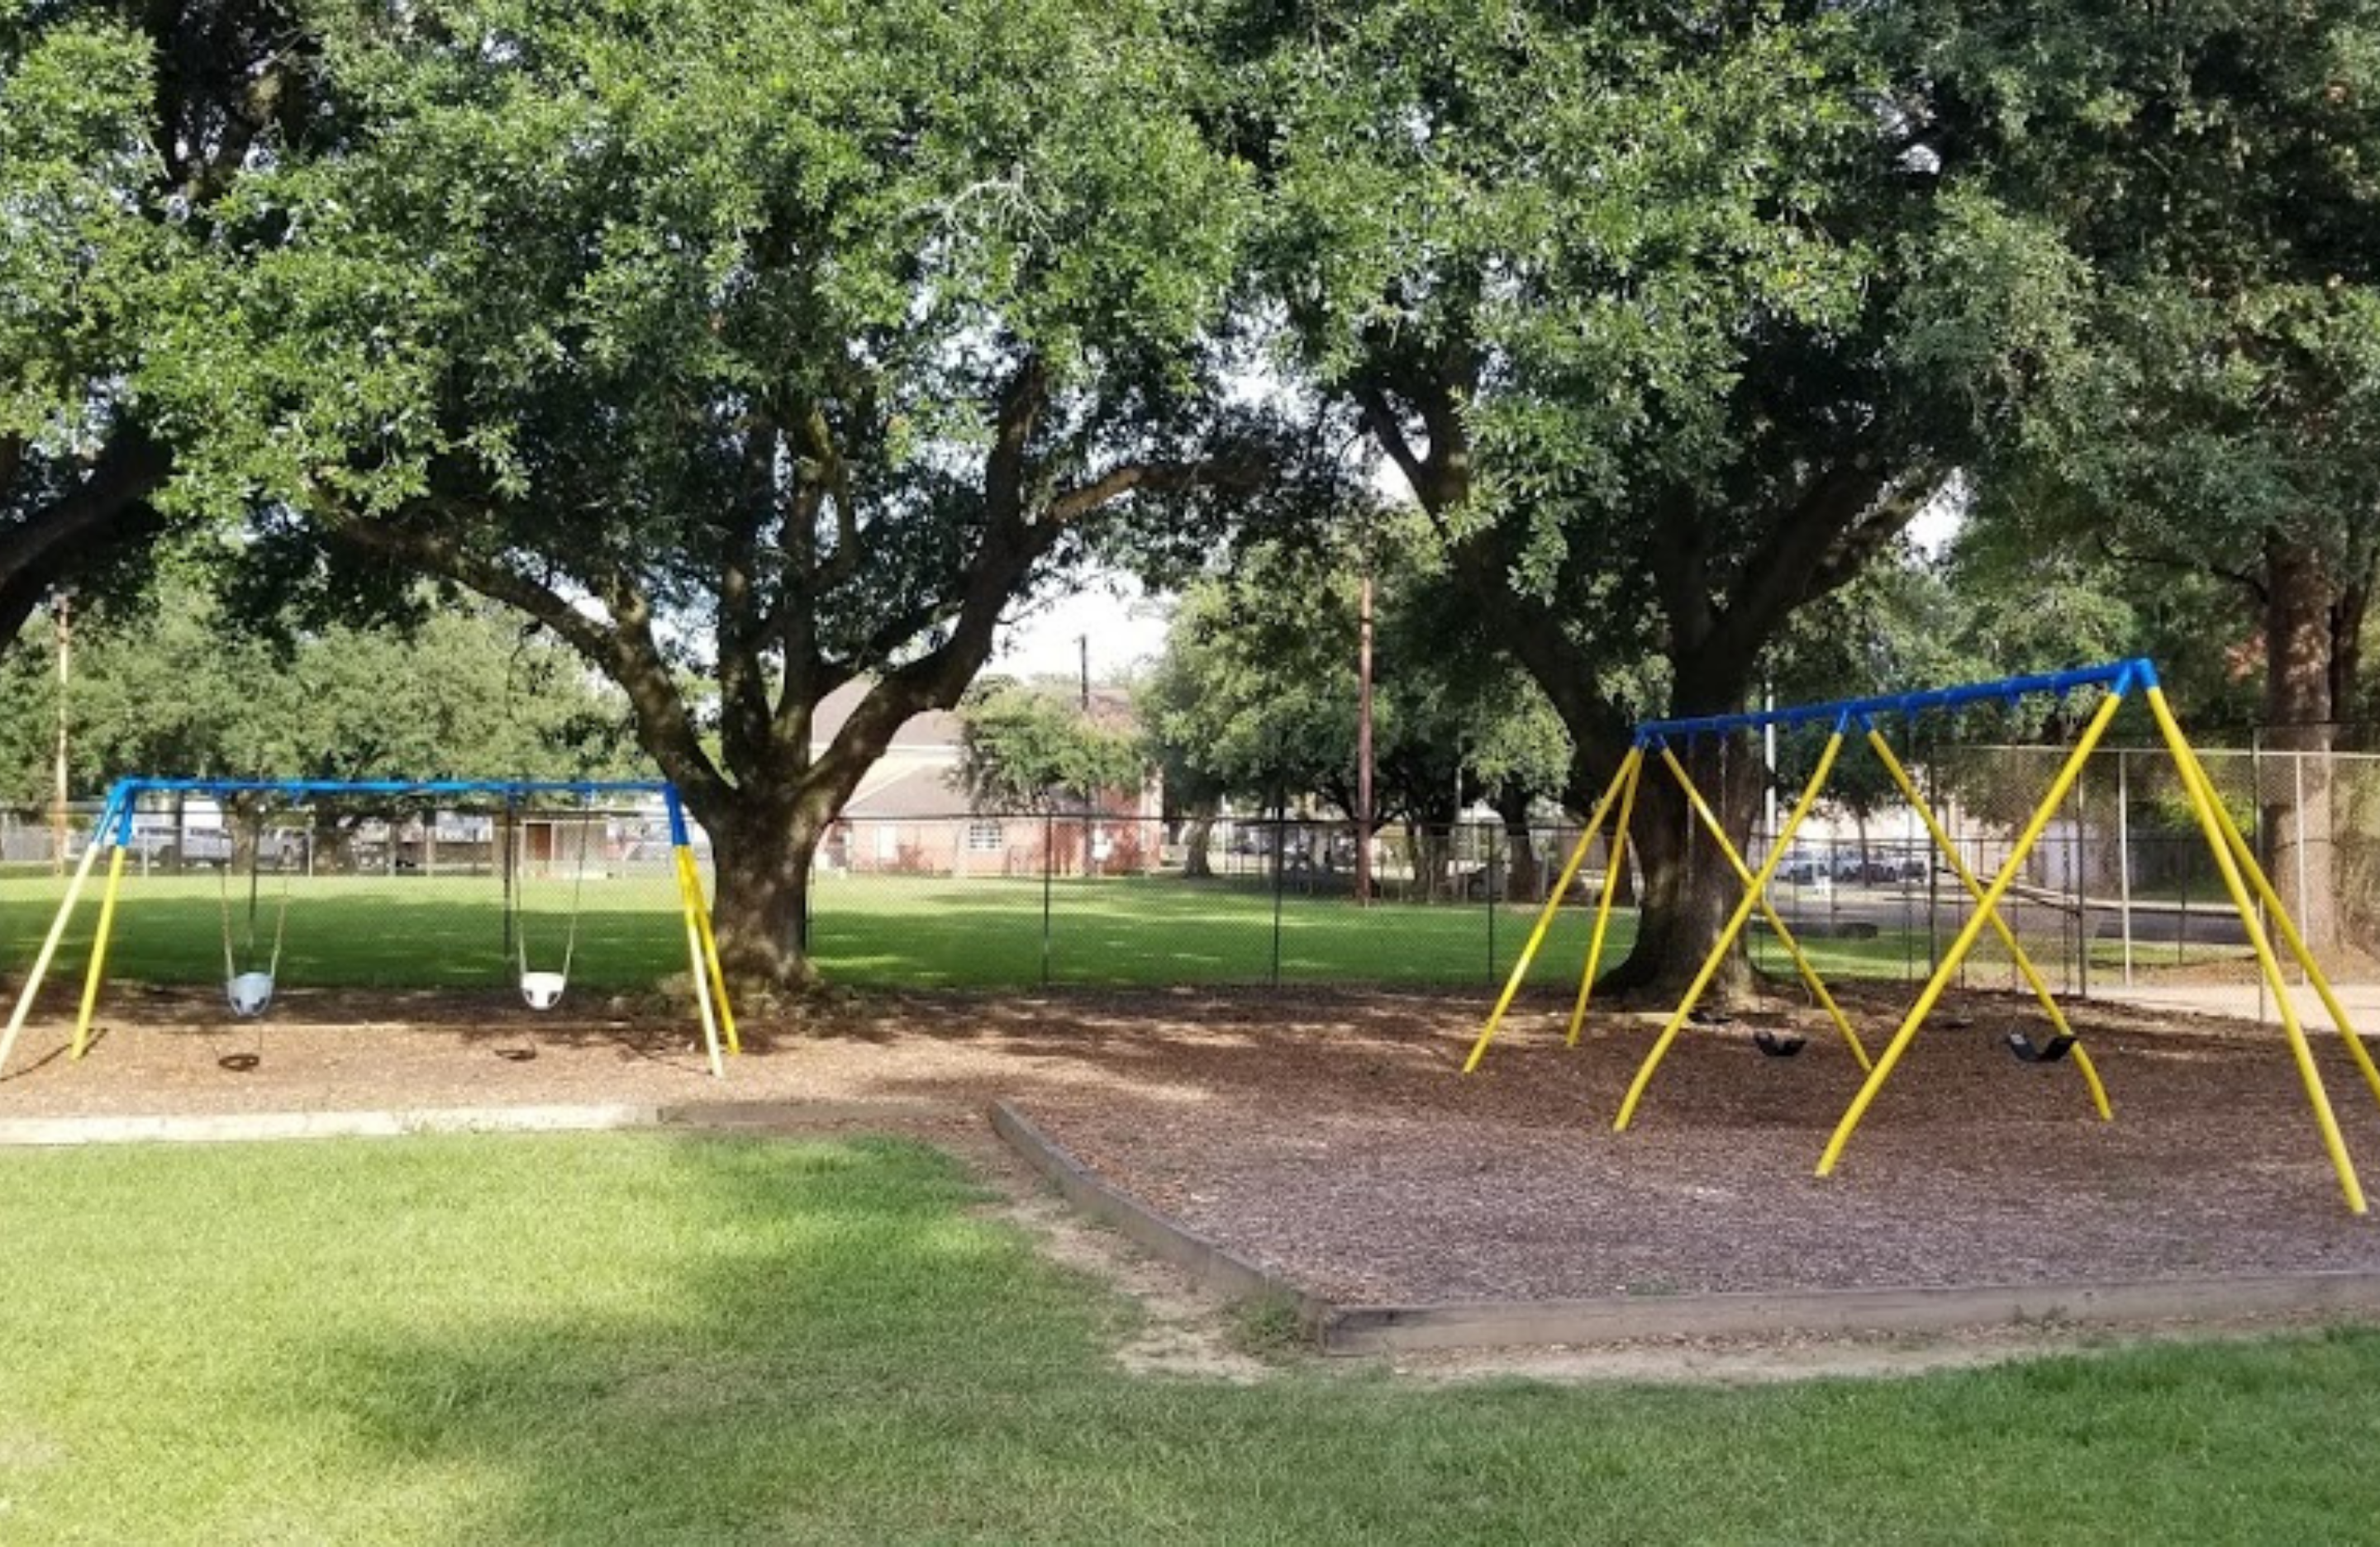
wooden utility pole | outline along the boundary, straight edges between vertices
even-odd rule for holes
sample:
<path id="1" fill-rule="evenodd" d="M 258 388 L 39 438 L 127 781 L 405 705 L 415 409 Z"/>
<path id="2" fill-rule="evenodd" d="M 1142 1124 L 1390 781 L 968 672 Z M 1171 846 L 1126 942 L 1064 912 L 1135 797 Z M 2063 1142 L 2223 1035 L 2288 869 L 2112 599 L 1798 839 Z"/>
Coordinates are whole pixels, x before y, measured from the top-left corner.
<path id="1" fill-rule="evenodd" d="M 1371 847 L 1373 807 L 1373 580 L 1368 565 L 1361 579 L 1359 613 L 1359 694 L 1356 888 L 1360 906 L 1367 907 L 1373 894 Z"/>
<path id="2" fill-rule="evenodd" d="M 68 838 L 69 762 L 69 720 L 67 697 L 70 681 L 71 619 L 71 592 L 62 590 L 53 592 L 52 608 L 56 641 L 58 696 L 55 747 L 52 859 L 54 875 L 65 873 Z"/>

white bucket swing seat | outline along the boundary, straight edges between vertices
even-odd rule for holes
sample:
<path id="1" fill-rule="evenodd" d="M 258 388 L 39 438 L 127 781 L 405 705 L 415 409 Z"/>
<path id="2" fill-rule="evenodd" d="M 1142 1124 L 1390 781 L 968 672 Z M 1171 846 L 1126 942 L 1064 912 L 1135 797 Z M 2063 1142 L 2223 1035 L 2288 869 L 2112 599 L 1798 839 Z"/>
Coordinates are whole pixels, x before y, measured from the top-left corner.
<path id="1" fill-rule="evenodd" d="M 517 846 L 515 850 L 516 877 L 511 890 L 516 911 L 513 936 L 516 951 L 517 986 L 527 1006 L 541 1013 L 555 1008 L 565 997 L 573 961 L 588 862 L 589 845 L 588 822 L 584 817 L 579 823 L 579 842 L 563 960 L 559 970 L 534 970 L 529 968 L 526 933 L 526 908 L 520 902 Z"/>
<path id="2" fill-rule="evenodd" d="M 246 947 L 236 944 L 229 889 L 229 862 L 222 869 L 222 917 L 226 1000 L 235 1017 L 250 1019 L 263 1015 L 273 1001 L 284 945 L 290 896 L 289 871 L 285 863 L 269 959 L 262 968 L 243 966 L 243 961 L 252 961 L 256 953 L 259 915 L 259 876 L 262 846 L 261 834 L 252 850 Z"/>

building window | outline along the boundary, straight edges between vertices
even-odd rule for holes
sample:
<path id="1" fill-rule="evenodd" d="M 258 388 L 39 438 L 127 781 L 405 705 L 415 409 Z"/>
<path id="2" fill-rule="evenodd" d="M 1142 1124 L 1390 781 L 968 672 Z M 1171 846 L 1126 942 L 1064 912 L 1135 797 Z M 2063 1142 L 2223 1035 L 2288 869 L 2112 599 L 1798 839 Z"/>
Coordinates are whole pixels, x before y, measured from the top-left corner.
<path id="1" fill-rule="evenodd" d="M 1004 846 L 1004 832 L 1002 824 L 997 822 L 974 822 L 969 824 L 966 834 L 966 847 L 970 852 L 978 853 L 999 852 Z"/>

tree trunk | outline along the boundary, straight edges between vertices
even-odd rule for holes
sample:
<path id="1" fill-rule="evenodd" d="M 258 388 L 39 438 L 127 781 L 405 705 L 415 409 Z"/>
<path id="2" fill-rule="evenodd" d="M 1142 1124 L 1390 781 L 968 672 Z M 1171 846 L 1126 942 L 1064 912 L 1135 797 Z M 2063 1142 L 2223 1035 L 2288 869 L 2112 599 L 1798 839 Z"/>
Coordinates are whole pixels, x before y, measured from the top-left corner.
<path id="1" fill-rule="evenodd" d="M 1616 990 L 1647 989 L 1658 999 L 1680 996 L 1701 967 L 1727 918 L 1742 895 L 1742 883 L 1658 758 L 1648 762 L 1640 786 L 1628 839 L 1643 878 L 1635 943 L 1626 958 L 1605 976 L 1604 986 Z M 1740 852 L 1748 841 L 1760 794 L 1757 762 L 1737 749 L 1723 758 L 1718 742 L 1706 738 L 1680 756 Z M 1703 1004 L 1718 1006 L 1736 1002 L 1751 991 L 1752 974 L 1744 940 L 1738 937 L 1703 996 Z"/>
<path id="2" fill-rule="evenodd" d="M 804 819 L 780 803 L 737 799 L 734 814 L 701 817 L 711 841 L 716 877 L 713 922 L 722 968 L 731 984 L 797 989 L 814 984 L 817 975 L 808 952 L 808 892 L 814 856 L 826 824 Z"/>
<path id="3" fill-rule="evenodd" d="M 2267 536 L 2265 561 L 2265 626 L 2267 665 L 2265 707 L 2268 747 L 2279 756 L 2264 760 L 2258 793 L 2270 879 L 2309 945 L 2319 952 L 2336 946 L 2339 939 L 2329 755 L 2335 732 L 2332 693 L 2334 591 L 2316 549 L 2275 531 Z"/>
<path id="4" fill-rule="evenodd" d="M 1494 806 L 1504 823 L 1508 849 L 1501 895 L 1508 899 L 1537 902 L 1541 881 L 1541 863 L 1529 822 L 1531 801 L 1525 793 L 1509 796 L 1500 795 Z"/>
<path id="5" fill-rule="evenodd" d="M 1189 819 L 1184 841 L 1184 876 L 1190 879 L 1205 879 L 1212 876 L 1210 854 L 1211 835 L 1215 819 L 1210 815 L 1197 815 Z"/>

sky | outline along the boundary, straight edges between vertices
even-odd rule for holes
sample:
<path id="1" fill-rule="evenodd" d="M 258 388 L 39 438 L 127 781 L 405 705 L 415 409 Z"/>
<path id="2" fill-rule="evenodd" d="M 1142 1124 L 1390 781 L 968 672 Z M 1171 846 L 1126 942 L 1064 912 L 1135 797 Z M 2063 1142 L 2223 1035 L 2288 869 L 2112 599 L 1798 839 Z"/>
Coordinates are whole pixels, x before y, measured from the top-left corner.
<path id="1" fill-rule="evenodd" d="M 1022 677 L 1063 676 L 1073 680 L 1081 669 L 1079 640 L 1087 635 L 1092 681 L 1113 684 L 1155 660 L 1162 650 L 1172 599 L 1150 596 L 1127 576 L 1109 573 L 1077 593 L 1043 599 L 1015 613 L 1000 633 L 989 670 Z M 1928 506 L 1911 525 L 1910 538 L 1928 557 L 1938 558 L 1963 522 L 1967 490 L 1960 480 Z"/>
<path id="2" fill-rule="evenodd" d="M 1000 633 L 989 671 L 1027 678 L 1047 676 L 1076 676 L 1081 667 L 1081 638 L 1087 635 L 1090 673 L 1094 684 L 1111 684 L 1154 661 L 1163 647 L 1170 600 L 1152 599 L 1126 576 L 1111 575 L 1100 578 L 1081 592 L 1042 601 L 1014 614 Z"/>

